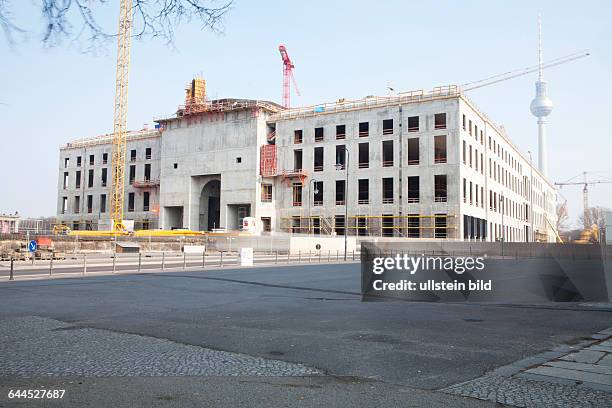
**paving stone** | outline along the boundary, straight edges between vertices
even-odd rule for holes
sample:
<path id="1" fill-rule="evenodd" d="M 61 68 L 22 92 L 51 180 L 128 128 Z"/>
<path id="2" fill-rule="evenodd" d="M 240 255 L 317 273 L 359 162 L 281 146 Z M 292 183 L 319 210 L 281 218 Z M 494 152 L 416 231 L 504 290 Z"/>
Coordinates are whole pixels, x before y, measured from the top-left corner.
<path id="1" fill-rule="evenodd" d="M 598 364 L 590 364 L 574 362 L 566 361 L 553 361 L 545 363 L 545 366 L 549 366 L 569 369 L 573 370 L 584 371 L 608 375 L 612 375 L 612 367 L 604 365 Z"/>
<path id="2" fill-rule="evenodd" d="M 322 374 L 318 370 L 304 365 L 216 350 L 173 342 L 168 340 L 98 329 L 72 327 L 60 321 L 36 317 L 23 317 L 11 319 L 0 319 L 0 376 L 10 376 L 31 377 L 42 376 L 61 377 L 152 376 L 300 376 Z"/>
<path id="3" fill-rule="evenodd" d="M 595 351 L 590 349 L 584 349 L 577 352 L 566 355 L 560 358 L 563 360 L 572 361 L 584 363 L 595 363 L 603 357 L 605 353 L 601 351 Z"/>
<path id="4" fill-rule="evenodd" d="M 562 378 L 584 382 L 589 382 L 607 385 L 612 385 L 612 376 L 604 374 L 575 370 L 557 367 L 539 366 L 524 372 Z"/>
<path id="5" fill-rule="evenodd" d="M 517 376 L 509 377 L 490 374 L 479 378 L 443 389 L 442 392 L 484 400 L 488 400 L 503 404 L 524 408 L 608 408 L 612 406 L 612 394 L 598 390 L 577 386 L 570 381 L 558 382 L 553 382 L 533 380 Z"/>
<path id="6" fill-rule="evenodd" d="M 612 354 L 609 354 L 605 356 L 597 363 L 600 365 L 612 366 Z"/>

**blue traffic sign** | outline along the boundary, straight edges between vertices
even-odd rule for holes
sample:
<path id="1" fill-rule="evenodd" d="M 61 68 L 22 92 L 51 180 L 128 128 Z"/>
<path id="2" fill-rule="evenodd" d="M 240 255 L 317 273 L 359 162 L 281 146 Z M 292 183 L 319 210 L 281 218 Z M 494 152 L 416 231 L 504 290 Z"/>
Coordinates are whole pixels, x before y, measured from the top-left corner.
<path id="1" fill-rule="evenodd" d="M 28 248 L 29 252 L 35 252 L 37 249 L 37 242 L 35 240 L 31 240 L 28 245 Z"/>

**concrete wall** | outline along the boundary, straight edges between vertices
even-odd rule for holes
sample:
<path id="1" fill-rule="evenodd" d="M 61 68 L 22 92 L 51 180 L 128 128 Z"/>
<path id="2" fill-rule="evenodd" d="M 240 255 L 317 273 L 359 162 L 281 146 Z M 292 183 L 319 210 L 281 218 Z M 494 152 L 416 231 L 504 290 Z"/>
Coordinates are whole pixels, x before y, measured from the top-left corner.
<path id="1" fill-rule="evenodd" d="M 161 211 L 160 218 L 162 228 L 170 228 L 179 226 L 171 219 L 177 210 L 168 207 L 183 207 L 182 227 L 196 230 L 200 230 L 200 214 L 205 214 L 205 209 L 200 209 L 202 190 L 210 180 L 220 180 L 220 224 L 217 228 L 236 228 L 236 217 L 231 213 L 232 205 L 244 205 L 249 207 L 252 214 L 256 209 L 256 195 L 258 191 L 257 177 L 259 170 L 258 154 L 259 146 L 265 138 L 265 119 L 263 115 L 253 116 L 249 110 L 243 110 L 219 115 L 205 115 L 190 119 L 185 118 L 172 120 L 167 125 L 162 138 L 162 146 L 160 204 Z"/>

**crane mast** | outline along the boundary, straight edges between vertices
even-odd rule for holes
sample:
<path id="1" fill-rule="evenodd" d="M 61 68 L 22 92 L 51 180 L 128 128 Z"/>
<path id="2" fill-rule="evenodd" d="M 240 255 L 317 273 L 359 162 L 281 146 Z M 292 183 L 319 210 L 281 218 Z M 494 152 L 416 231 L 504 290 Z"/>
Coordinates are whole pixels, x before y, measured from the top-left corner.
<path id="1" fill-rule="evenodd" d="M 293 69 L 295 66 L 289 56 L 285 46 L 282 43 L 279 47 L 279 51 L 283 62 L 283 106 L 286 108 L 290 108 L 290 80 L 292 81 L 297 95 L 300 95 L 295 79 L 293 75 Z"/>
<path id="2" fill-rule="evenodd" d="M 120 6 L 116 74 L 116 88 L 114 110 L 113 141 L 112 146 L 112 172 L 111 221 L 113 231 L 122 232 L 126 230 L 123 222 L 124 192 L 127 121 L 128 97 L 128 83 L 130 60 L 131 35 L 133 16 L 132 0 L 120 0 Z"/>

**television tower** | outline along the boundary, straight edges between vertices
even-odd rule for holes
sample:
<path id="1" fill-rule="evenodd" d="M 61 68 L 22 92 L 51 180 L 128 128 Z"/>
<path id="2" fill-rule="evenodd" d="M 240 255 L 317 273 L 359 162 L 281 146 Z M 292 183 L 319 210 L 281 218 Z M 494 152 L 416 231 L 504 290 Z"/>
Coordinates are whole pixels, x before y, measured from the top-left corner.
<path id="1" fill-rule="evenodd" d="M 541 13 L 538 16 L 538 36 L 539 42 L 538 53 L 538 81 L 536 81 L 536 96 L 531 103 L 530 108 L 532 114 L 538 118 L 538 167 L 541 173 L 548 178 L 548 160 L 546 126 L 546 117 L 552 112 L 553 104 L 547 95 L 547 83 L 543 78 L 542 36 L 542 30 Z"/>

